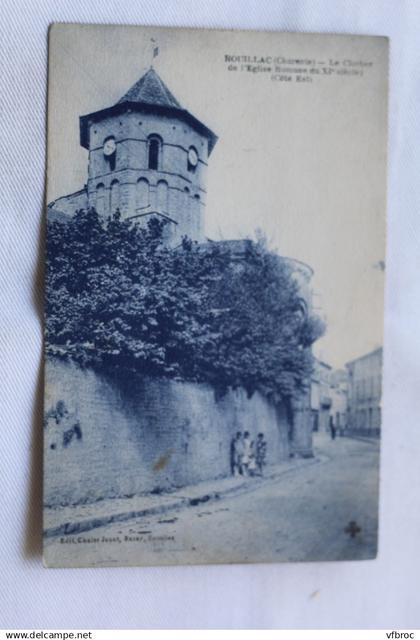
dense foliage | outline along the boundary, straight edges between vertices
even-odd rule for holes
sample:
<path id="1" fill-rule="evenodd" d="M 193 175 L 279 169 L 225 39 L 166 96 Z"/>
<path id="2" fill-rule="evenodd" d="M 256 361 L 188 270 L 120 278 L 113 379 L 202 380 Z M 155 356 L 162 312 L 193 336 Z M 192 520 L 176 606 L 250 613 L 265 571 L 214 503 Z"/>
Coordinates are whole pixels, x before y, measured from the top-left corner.
<path id="1" fill-rule="evenodd" d="M 323 332 L 318 318 L 303 314 L 297 286 L 286 264 L 267 249 L 263 242 L 246 242 L 244 255 L 239 259 L 233 255 L 228 243 L 207 243 L 204 248 L 184 239 L 181 247 L 170 249 L 163 244 L 164 223 L 154 217 L 145 227 L 121 220 L 118 213 L 105 224 L 100 221 L 96 211 L 80 211 L 69 222 L 49 221 L 48 228 L 47 305 L 46 328 L 47 354 L 72 359 L 81 365 L 115 373 L 133 371 L 143 374 L 210 383 L 218 390 L 241 386 L 251 394 L 257 389 L 274 397 L 291 397 L 304 387 L 313 365 L 309 345 Z"/>

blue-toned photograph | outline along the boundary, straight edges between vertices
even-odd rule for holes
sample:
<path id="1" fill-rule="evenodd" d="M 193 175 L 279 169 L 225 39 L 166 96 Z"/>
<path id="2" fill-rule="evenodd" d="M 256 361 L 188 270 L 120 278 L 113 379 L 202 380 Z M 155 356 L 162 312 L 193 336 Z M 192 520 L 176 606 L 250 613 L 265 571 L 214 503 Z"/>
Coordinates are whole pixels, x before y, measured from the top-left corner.
<path id="1" fill-rule="evenodd" d="M 44 458 L 44 562 L 47 567 L 64 567 L 360 560 L 376 558 L 378 546 L 379 457 L 381 429 L 386 190 L 387 40 L 379 37 L 322 36 L 279 33 L 57 24 L 50 29 L 46 242 Z"/>

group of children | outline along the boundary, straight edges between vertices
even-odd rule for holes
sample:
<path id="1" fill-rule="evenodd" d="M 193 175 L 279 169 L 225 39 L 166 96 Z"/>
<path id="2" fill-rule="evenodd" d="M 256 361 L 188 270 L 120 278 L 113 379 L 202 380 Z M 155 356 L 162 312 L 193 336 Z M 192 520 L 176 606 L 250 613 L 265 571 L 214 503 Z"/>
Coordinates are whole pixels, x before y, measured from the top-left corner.
<path id="1" fill-rule="evenodd" d="M 251 440 L 248 430 L 243 433 L 238 431 L 232 441 L 231 446 L 231 469 L 234 476 L 242 475 L 245 476 L 258 475 L 263 476 L 263 468 L 266 463 L 267 444 L 263 433 L 259 433 L 255 442 Z"/>

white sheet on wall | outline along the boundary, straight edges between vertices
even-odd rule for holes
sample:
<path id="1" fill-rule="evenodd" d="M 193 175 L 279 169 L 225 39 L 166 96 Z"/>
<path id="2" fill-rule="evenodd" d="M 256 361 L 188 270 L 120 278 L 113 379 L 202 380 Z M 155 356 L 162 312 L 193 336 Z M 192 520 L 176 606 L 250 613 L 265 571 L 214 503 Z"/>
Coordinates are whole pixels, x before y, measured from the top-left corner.
<path id="1" fill-rule="evenodd" d="M 420 460 L 419 328 L 420 182 L 420 42 L 418 37 L 420 3 L 415 0 L 309 0 L 305 1 L 281 0 L 181 0 L 164 3 L 157 0 L 73 0 L 69 3 L 55 0 L 3 0 L 1 12 L 1 85 L 0 294 L 1 430 L 0 555 L 0 628 L 349 628 L 420 627 L 420 590 L 417 585 L 420 566 Z M 385 361 L 380 537 L 380 552 L 377 561 L 309 564 L 153 568 L 45 570 L 40 557 L 42 446 L 40 415 L 42 408 L 41 344 L 43 227 L 42 218 L 44 191 L 46 126 L 47 28 L 53 21 L 269 29 L 387 35 L 391 38 L 391 66 L 389 192 Z"/>

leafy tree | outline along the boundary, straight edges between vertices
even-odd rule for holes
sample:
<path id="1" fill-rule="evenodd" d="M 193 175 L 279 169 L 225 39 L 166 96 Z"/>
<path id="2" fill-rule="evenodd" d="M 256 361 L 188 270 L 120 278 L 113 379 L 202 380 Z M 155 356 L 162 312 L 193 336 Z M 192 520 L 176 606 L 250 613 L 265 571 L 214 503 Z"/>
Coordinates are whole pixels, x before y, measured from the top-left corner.
<path id="1" fill-rule="evenodd" d="M 275 399 L 290 398 L 304 389 L 311 373 L 312 361 L 310 346 L 323 332 L 322 322 L 316 317 L 303 312 L 298 287 L 287 264 L 268 250 L 263 241 L 244 241 L 242 254 L 238 256 L 229 243 L 209 243 L 200 246 L 185 237 L 179 248 L 171 249 L 164 245 L 165 223 L 153 217 L 145 227 L 122 219 L 118 212 L 107 223 L 102 223 L 95 210 L 80 211 L 67 222 L 52 221 L 48 223 L 47 251 L 46 344 L 47 353 L 110 373 L 133 373 L 209 383 L 221 393 L 229 387 L 244 387 L 249 394 L 259 390 Z"/>

